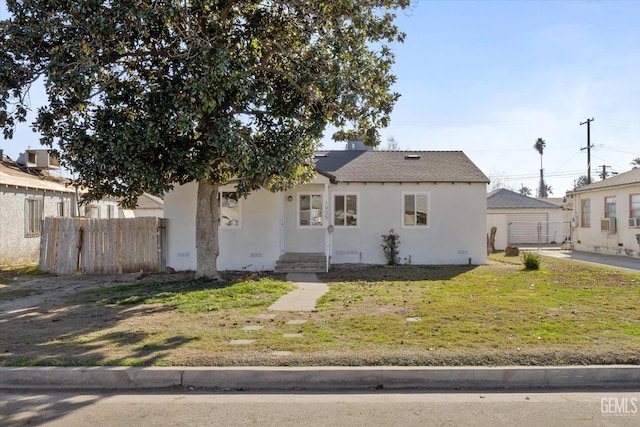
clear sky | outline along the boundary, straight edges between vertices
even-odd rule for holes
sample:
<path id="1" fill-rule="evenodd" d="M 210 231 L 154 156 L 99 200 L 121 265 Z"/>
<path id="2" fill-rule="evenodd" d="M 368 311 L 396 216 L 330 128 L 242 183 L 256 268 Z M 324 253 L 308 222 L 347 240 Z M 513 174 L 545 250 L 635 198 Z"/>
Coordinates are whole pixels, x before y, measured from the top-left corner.
<path id="1" fill-rule="evenodd" d="M 562 196 L 580 175 L 586 175 L 587 163 L 587 126 L 579 123 L 593 117 L 591 125 L 591 167 L 593 180 L 597 180 L 602 165 L 610 166 L 609 171 L 622 172 L 629 170 L 631 160 L 640 156 L 640 1 L 421 1 L 414 1 L 410 11 L 399 12 L 397 23 L 408 36 L 404 44 L 395 46 L 397 84 L 395 88 L 401 95 L 393 113 L 390 127 L 382 130 L 383 145 L 390 136 L 405 150 L 462 150 L 494 181 L 515 190 L 524 185 L 536 190 L 539 178 L 540 156 L 532 147 L 538 137 L 547 141 L 543 159 L 546 181 L 553 189 L 553 196 Z M 38 138 L 24 125 L 11 141 L 0 140 L 0 146 L 12 157 L 28 146 L 39 147 Z M 325 149 L 343 149 L 344 143 L 335 143 L 328 137 L 323 141 Z M 0 18 L 5 17 L 4 1 L 0 0 Z M 37 105 L 38 97 L 35 93 L 31 100 Z"/>

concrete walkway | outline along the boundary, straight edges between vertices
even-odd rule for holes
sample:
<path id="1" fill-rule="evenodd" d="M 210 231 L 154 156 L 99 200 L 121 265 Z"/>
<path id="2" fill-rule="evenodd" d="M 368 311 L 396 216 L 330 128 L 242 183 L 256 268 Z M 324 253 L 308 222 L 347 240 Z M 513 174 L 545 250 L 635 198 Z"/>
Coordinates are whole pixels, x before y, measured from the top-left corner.
<path id="1" fill-rule="evenodd" d="M 319 281 L 315 273 L 288 273 L 286 279 L 292 282 L 299 288 L 281 297 L 267 309 L 274 311 L 311 311 L 315 310 L 317 300 L 328 292 L 329 288 L 326 284 Z"/>

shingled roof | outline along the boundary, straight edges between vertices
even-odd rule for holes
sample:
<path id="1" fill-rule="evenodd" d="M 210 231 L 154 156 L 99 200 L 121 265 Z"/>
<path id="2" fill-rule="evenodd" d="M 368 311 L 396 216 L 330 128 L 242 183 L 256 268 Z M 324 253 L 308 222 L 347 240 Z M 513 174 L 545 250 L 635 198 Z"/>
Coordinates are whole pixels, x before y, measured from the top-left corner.
<path id="1" fill-rule="evenodd" d="M 568 194 L 577 193 L 586 191 L 595 190 L 613 187 L 632 185 L 640 185 L 640 168 L 634 168 L 634 169 L 594 183 L 576 188 L 572 191 L 568 192 Z"/>
<path id="2" fill-rule="evenodd" d="M 548 202 L 527 196 L 505 189 L 497 189 L 487 194 L 487 209 L 561 209 L 561 206 Z"/>
<path id="3" fill-rule="evenodd" d="M 461 151 L 321 151 L 316 153 L 315 160 L 315 165 L 319 172 L 323 172 L 335 177 L 336 182 L 453 182 L 488 183 L 490 179 Z"/>

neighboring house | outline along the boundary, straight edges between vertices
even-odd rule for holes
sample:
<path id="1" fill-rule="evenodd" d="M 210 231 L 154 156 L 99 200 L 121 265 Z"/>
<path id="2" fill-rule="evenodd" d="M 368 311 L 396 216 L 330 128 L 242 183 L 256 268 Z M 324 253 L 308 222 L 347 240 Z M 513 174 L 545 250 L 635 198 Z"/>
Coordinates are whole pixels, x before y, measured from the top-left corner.
<path id="1" fill-rule="evenodd" d="M 564 242 L 570 239 L 570 213 L 565 209 L 561 199 L 554 199 L 554 204 L 547 199 L 538 199 L 530 197 L 505 189 L 497 189 L 487 194 L 487 234 L 493 226 L 497 228 L 495 246 L 496 250 L 502 250 L 508 245 L 544 245 Z"/>
<path id="2" fill-rule="evenodd" d="M 573 230 L 573 238 L 574 249 L 584 251 L 603 252 L 613 254 L 640 256 L 640 168 L 631 170 L 592 184 L 583 186 L 567 193 L 573 200 L 575 215 L 572 221 L 575 226 Z"/>
<path id="3" fill-rule="evenodd" d="M 308 261 L 314 253 L 322 259 L 321 271 L 330 264 L 353 263 L 386 264 L 382 246 L 382 235 L 394 230 L 399 236 L 401 263 L 424 264 L 482 264 L 486 262 L 486 185 L 489 179 L 460 151 L 444 152 L 432 151 L 390 152 L 353 150 L 343 151 L 321 151 L 315 157 L 316 177 L 311 183 L 277 193 L 258 190 L 245 199 L 236 200 L 233 185 L 222 186 L 220 199 L 222 214 L 219 230 L 220 253 L 217 266 L 221 270 L 273 270 L 278 265 L 284 272 L 287 268 L 285 260 L 299 253 L 302 261 Z M 197 183 L 193 182 L 175 188 L 164 196 L 165 216 L 168 220 L 168 265 L 178 270 L 196 269 L 195 226 Z"/>
<path id="4" fill-rule="evenodd" d="M 163 200 L 159 197 L 147 193 L 143 193 L 138 199 L 136 209 L 120 209 L 120 217 L 123 218 L 156 217 L 160 218 L 163 217 Z"/>
<path id="5" fill-rule="evenodd" d="M 114 217 L 118 214 L 116 201 L 101 201 L 78 208 L 75 188 L 68 185 L 68 180 L 51 175 L 50 171 L 59 169 L 59 161 L 46 150 L 28 150 L 18 163 L 3 155 L 0 149 L 0 264 L 20 264 L 38 262 L 43 219 L 46 216 L 78 216 L 78 212 L 83 215 L 94 217 Z"/>

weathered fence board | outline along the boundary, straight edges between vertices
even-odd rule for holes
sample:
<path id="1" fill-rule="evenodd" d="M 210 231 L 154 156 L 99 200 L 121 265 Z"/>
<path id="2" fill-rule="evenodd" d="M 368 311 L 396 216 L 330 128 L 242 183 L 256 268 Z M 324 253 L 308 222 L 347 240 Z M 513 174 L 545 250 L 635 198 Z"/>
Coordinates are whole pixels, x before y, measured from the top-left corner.
<path id="1" fill-rule="evenodd" d="M 40 269 L 59 274 L 68 274 L 78 271 L 93 274 L 119 274 L 140 271 L 161 271 L 164 267 L 164 253 L 166 220 L 153 217 L 108 219 L 66 218 L 49 217 L 44 220 L 40 256 Z"/>

